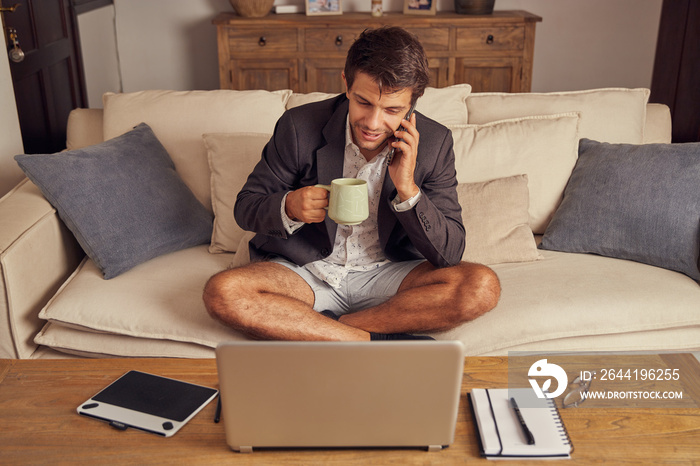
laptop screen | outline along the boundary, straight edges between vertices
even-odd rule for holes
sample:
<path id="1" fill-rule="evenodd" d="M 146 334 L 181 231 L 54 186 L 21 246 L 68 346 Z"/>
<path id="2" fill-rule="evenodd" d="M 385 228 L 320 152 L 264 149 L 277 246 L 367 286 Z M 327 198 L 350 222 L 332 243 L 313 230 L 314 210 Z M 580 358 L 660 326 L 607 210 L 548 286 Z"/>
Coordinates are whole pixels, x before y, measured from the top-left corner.
<path id="1" fill-rule="evenodd" d="M 251 342 L 223 343 L 216 349 L 224 425 L 229 446 L 236 451 L 265 447 L 421 447 L 434 449 L 453 443 L 458 410 L 464 362 L 463 343 L 456 341 L 334 342 Z"/>

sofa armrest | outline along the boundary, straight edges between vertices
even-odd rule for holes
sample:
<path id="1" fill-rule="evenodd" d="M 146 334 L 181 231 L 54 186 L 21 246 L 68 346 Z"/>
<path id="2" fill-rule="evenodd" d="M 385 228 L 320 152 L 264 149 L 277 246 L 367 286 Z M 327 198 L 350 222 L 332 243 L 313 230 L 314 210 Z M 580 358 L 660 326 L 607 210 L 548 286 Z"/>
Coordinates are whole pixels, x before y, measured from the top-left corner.
<path id="1" fill-rule="evenodd" d="M 643 138 L 643 144 L 658 143 L 671 143 L 672 135 L 672 121 L 669 107 L 665 104 L 649 103 L 647 106 L 646 120 Z"/>
<path id="2" fill-rule="evenodd" d="M 65 226 L 54 209 L 35 185 L 25 178 L 20 184 L 0 199 L 0 358 L 29 358 L 38 346 L 32 341 L 45 322 L 38 318 L 38 313 L 53 296 L 62 284 L 78 266 L 84 254 L 71 232 Z"/>
<path id="3" fill-rule="evenodd" d="M 66 148 L 72 150 L 100 143 L 104 141 L 103 132 L 103 109 L 82 109 L 78 108 L 71 111 L 68 118 Z"/>

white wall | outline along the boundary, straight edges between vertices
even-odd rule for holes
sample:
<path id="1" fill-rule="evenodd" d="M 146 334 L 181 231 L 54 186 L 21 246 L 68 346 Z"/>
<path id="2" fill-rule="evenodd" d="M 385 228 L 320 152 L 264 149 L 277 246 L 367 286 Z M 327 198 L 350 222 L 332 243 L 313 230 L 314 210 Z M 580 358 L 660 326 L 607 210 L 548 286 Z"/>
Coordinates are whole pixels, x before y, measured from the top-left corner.
<path id="1" fill-rule="evenodd" d="M 129 92 L 147 89 L 173 89 L 178 90 L 201 89 L 215 89 L 219 87 L 216 36 L 216 27 L 210 23 L 220 11 L 233 11 L 230 3 L 226 0 L 115 0 L 117 35 L 124 91 Z"/>
<path id="2" fill-rule="evenodd" d="M 118 92 L 122 90 L 118 50 L 116 41 L 115 20 L 115 7 L 110 5 L 79 15 L 78 20 L 78 25 L 81 36 L 81 45 L 82 53 L 85 58 L 84 63 L 84 70 L 86 82 L 86 90 L 88 99 L 87 106 L 94 108 L 102 108 L 102 96 L 106 91 Z"/>
<path id="3" fill-rule="evenodd" d="M 0 198 L 12 189 L 24 176 L 13 158 L 15 155 L 23 153 L 23 147 L 13 88 L 8 57 L 4 47 L 0 53 L 0 169 Z M 0 44 L 4 45 L 4 41 L 0 40 Z"/>
<path id="4" fill-rule="evenodd" d="M 543 17 L 543 22 L 537 24 L 532 91 L 543 92 L 615 86 L 624 87 L 650 87 L 662 0 L 496 0 L 496 9 L 523 9 Z M 213 89 L 218 87 L 218 71 L 215 28 L 211 23 L 212 18 L 221 11 L 233 11 L 228 0 L 115 0 L 116 33 L 124 92 L 158 88 L 183 90 L 192 89 Z M 370 0 L 343 0 L 343 11 L 369 11 Z M 384 11 L 402 11 L 403 0 L 384 0 Z M 101 89 L 112 90 L 113 82 L 95 83 L 88 76 L 88 83 L 97 94 Z M 86 65 L 93 60 L 104 60 L 103 53 L 115 53 L 99 49 L 85 56 Z M 454 10 L 453 0 L 438 0 L 438 11 Z M 84 32 L 81 25 L 82 41 L 94 43 L 95 32 Z M 277 0 L 276 4 L 304 4 L 299 0 Z"/>
<path id="5" fill-rule="evenodd" d="M 662 0 L 496 0 L 496 7 L 500 9 L 523 9 L 543 17 L 543 21 L 537 26 L 533 75 L 533 91 L 538 92 L 585 89 L 603 87 L 650 87 L 651 85 Z"/>

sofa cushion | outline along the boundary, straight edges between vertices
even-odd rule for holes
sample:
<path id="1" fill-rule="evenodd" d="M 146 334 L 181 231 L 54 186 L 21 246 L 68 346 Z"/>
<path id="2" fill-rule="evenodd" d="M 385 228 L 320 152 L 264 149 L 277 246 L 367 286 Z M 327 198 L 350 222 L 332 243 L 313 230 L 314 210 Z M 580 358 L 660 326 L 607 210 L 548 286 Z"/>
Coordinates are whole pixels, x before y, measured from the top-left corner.
<path id="1" fill-rule="evenodd" d="M 549 351 L 582 351 L 697 350 L 700 346 L 700 314 L 697 307 L 700 302 L 700 286 L 688 277 L 668 270 L 630 261 L 585 254 L 575 254 L 541 250 L 543 259 L 538 261 L 493 265 L 493 269 L 500 279 L 502 290 L 500 300 L 496 308 L 474 320 L 449 331 L 432 335 L 439 339 L 457 339 L 464 343 L 468 354 L 506 354 L 510 350 Z"/>
<path id="2" fill-rule="evenodd" d="M 596 335 L 585 335 L 567 336 L 545 340 L 535 340 L 523 342 L 480 354 L 484 356 L 503 356 L 510 355 L 514 352 L 542 353 L 547 352 L 629 352 L 638 351 L 650 353 L 671 352 L 675 353 L 696 351 L 700 349 L 697 343 L 700 339 L 700 325 L 690 325 L 679 327 L 672 327 L 658 330 L 632 331 L 621 333 L 612 333 Z"/>
<path id="3" fill-rule="evenodd" d="M 466 233 L 466 247 L 461 260 L 491 265 L 499 263 L 537 260 L 540 256 L 537 250 L 534 237 L 529 226 L 529 199 L 527 174 L 476 183 L 459 184 L 457 188 L 459 202 L 462 208 L 462 218 Z"/>
<path id="4" fill-rule="evenodd" d="M 495 309 L 473 321 L 446 332 L 432 333 L 438 339 L 456 339 L 464 342 L 467 355 L 504 354 L 511 350 L 548 351 L 575 351 L 698 350 L 700 340 L 699 285 L 682 274 L 634 262 L 585 254 L 573 254 L 542 250 L 543 260 L 493 265 L 502 285 L 501 299 Z M 219 342 L 243 339 L 240 334 L 219 324 L 208 316 L 201 301 L 201 289 L 209 276 L 224 267 L 232 259 L 230 254 L 209 254 L 206 247 L 200 246 L 159 257 L 109 281 L 101 280 L 94 264 L 87 259 L 40 315 L 51 322 L 35 339 L 36 343 L 75 354 L 96 356 L 189 357 L 213 357 L 213 350 Z"/>
<path id="5" fill-rule="evenodd" d="M 209 316 L 203 304 L 202 291 L 207 280 L 216 273 L 225 269 L 232 258 L 230 254 L 209 254 L 206 246 L 201 245 L 162 256 L 140 265 L 110 281 L 100 280 L 99 273 L 94 263 L 87 258 L 39 314 L 40 318 L 66 326 L 91 331 L 149 339 L 192 343 L 215 348 L 219 342 L 242 338 L 238 333 L 222 325 Z M 99 347 L 94 352 L 101 352 Z"/>
<path id="6" fill-rule="evenodd" d="M 444 125 L 466 124 L 468 120 L 466 101 L 471 92 L 471 86 L 467 84 L 460 84 L 441 88 L 426 88 L 424 95 L 418 99 L 416 109 L 420 113 Z M 288 101 L 287 107 L 291 108 L 308 103 L 324 100 L 339 94 L 332 94 L 315 92 L 306 94 L 293 94 Z"/>
<path id="7" fill-rule="evenodd" d="M 203 136 L 207 148 L 209 164 L 211 172 L 211 196 L 215 219 L 210 248 L 210 252 L 215 253 L 236 251 L 244 231 L 236 222 L 233 215 L 233 209 L 237 196 L 256 164 L 260 161 L 262 150 L 270 138 L 271 134 L 249 133 L 216 133 Z"/>
<path id="8" fill-rule="evenodd" d="M 66 131 L 66 149 L 72 150 L 98 144 L 104 141 L 103 130 L 103 109 L 99 108 L 76 108 L 69 113 Z"/>
<path id="9" fill-rule="evenodd" d="M 668 144 L 672 142 L 672 119 L 669 106 L 662 104 L 648 103 L 646 107 L 646 119 L 643 144 L 658 143 Z"/>
<path id="10" fill-rule="evenodd" d="M 523 174 L 528 175 L 530 226 L 534 233 L 542 234 L 561 200 L 563 192 L 576 160 L 578 144 L 578 112 L 552 115 L 528 117 L 494 122 L 481 125 L 463 125 L 451 127 L 453 133 L 458 183 L 480 182 L 505 177 Z"/>
<path id="11" fill-rule="evenodd" d="M 581 112 L 579 137 L 614 143 L 642 143 L 646 118 L 646 106 L 649 96 L 649 89 L 622 89 L 610 88 L 568 92 L 510 94 L 504 93 L 478 93 L 470 95 L 467 101 L 470 124 L 482 124 L 494 121 L 525 116 L 572 112 Z"/>
<path id="12" fill-rule="evenodd" d="M 53 322 L 48 322 L 34 339 L 34 343 L 74 356 L 95 358 L 118 357 L 147 357 L 196 358 L 215 358 L 215 349 L 209 346 L 186 342 L 165 339 L 137 337 L 93 331 L 84 328 L 80 329 Z"/>
<path id="13" fill-rule="evenodd" d="M 173 162 L 148 125 L 141 124 L 134 129 L 110 141 L 80 149 L 49 155 L 19 155 L 15 157 L 20 166 L 57 210 L 61 218 L 72 232 L 86 253 L 103 273 L 105 279 L 113 278 L 138 264 L 163 254 L 207 242 L 212 232 L 212 216 L 194 196 L 175 171 Z"/>
<path id="14" fill-rule="evenodd" d="M 217 132 L 256 132 L 271 133 L 276 122 L 283 113 L 291 91 L 287 90 L 271 92 L 260 90 L 247 91 L 225 90 L 195 91 L 172 91 L 151 90 L 124 94 L 106 93 L 103 98 L 104 112 L 104 138 L 110 139 L 127 131 L 142 121 L 150 125 L 173 159 L 177 171 L 203 205 L 211 210 L 210 174 L 202 134 Z"/>
<path id="15" fill-rule="evenodd" d="M 311 92 L 309 93 L 293 93 L 290 97 L 287 103 L 287 109 L 289 109 L 304 105 L 329 99 L 337 96 L 341 93 Z"/>
<path id="16" fill-rule="evenodd" d="M 570 252 L 584 252 L 637 261 L 677 271 L 699 280 L 698 259 L 700 255 L 700 143 L 631 145 L 602 143 L 585 139 L 580 141 L 579 158 L 565 192 L 564 200 L 545 233 L 541 248 Z"/>

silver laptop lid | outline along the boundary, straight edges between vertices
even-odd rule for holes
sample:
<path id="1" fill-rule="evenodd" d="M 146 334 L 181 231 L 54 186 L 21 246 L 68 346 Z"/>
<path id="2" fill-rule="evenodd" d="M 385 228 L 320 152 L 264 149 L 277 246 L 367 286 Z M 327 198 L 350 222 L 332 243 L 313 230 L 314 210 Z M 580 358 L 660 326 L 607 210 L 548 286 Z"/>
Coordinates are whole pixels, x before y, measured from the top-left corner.
<path id="1" fill-rule="evenodd" d="M 424 447 L 433 450 L 453 443 L 457 418 L 464 361 L 464 347 L 460 341 L 399 341 L 393 342 L 234 342 L 220 344 L 216 351 L 224 425 L 228 446 L 237 451 L 250 451 L 256 447 Z"/>

